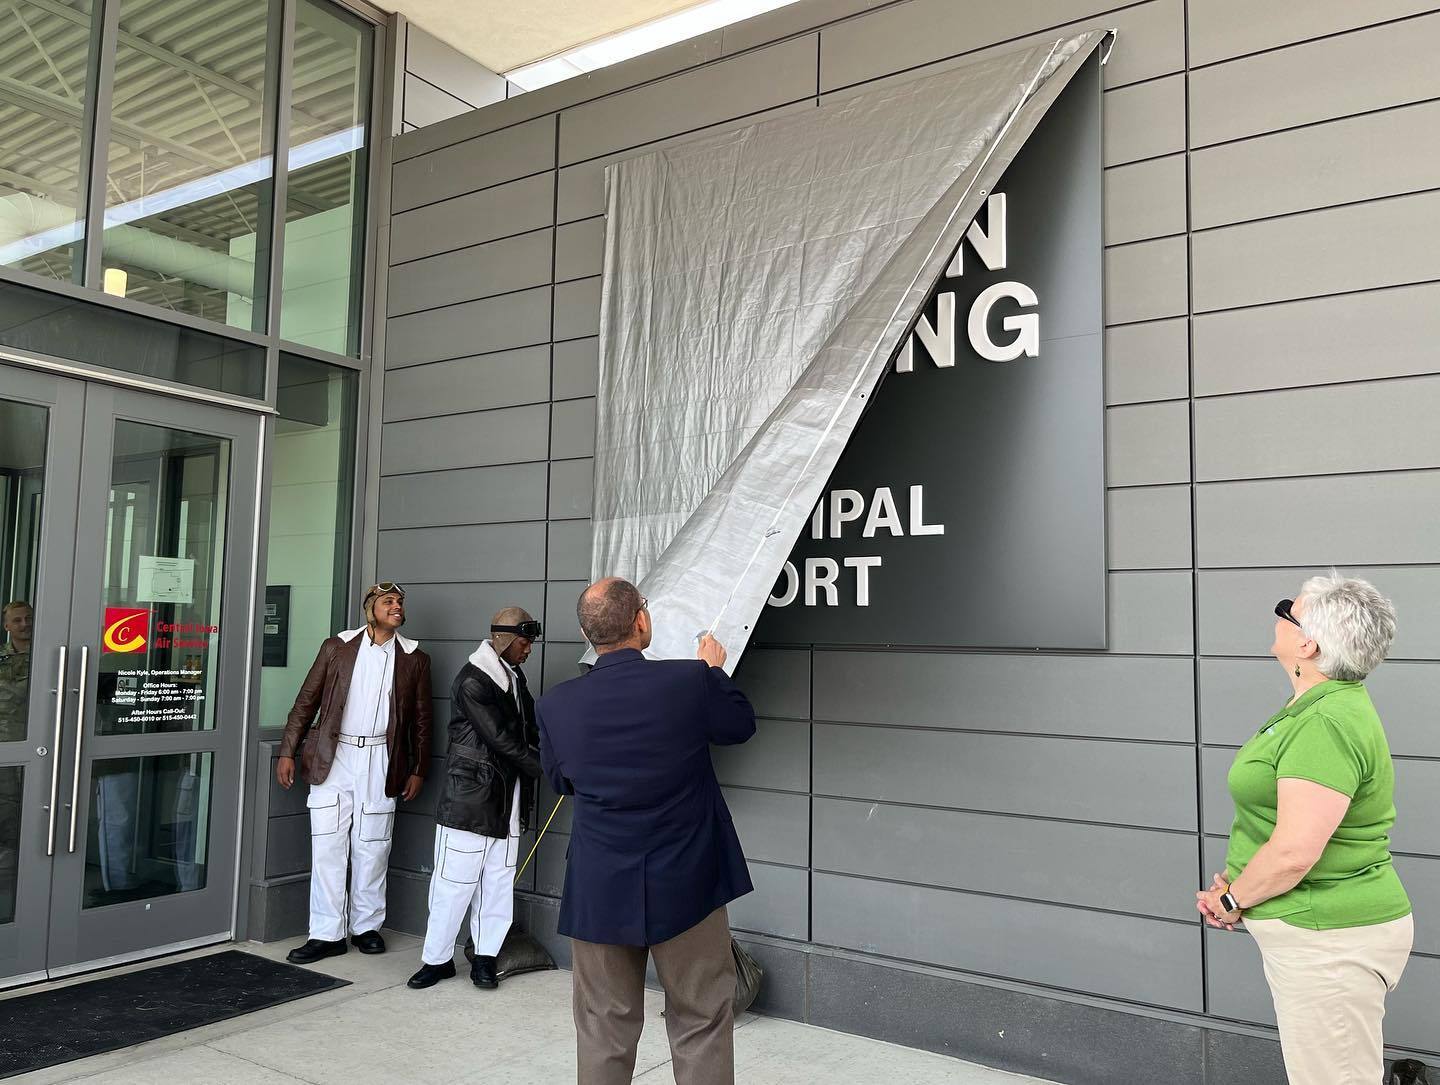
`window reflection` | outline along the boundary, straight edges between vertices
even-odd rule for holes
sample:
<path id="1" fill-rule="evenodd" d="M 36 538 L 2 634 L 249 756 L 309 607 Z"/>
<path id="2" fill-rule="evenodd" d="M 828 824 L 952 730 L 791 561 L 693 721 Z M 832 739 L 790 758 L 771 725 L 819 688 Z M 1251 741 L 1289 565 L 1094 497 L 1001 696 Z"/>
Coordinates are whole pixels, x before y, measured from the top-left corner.
<path id="1" fill-rule="evenodd" d="M 280 360 L 271 496 L 262 667 L 261 726 L 282 726 L 318 644 L 346 626 L 351 533 L 358 373 L 283 353 Z"/>
<path id="2" fill-rule="evenodd" d="M 91 65 L 92 20 L 90 0 L 12 0 L 0 5 L 0 183 L 0 263 L 61 281 L 79 281 L 83 272 L 80 241 L 84 234 L 85 144 L 83 125 L 85 98 Z"/>
<path id="3" fill-rule="evenodd" d="M 106 212 L 103 251 L 107 291 L 242 328 L 263 323 L 267 262 L 256 238 L 268 236 L 272 187 L 274 134 L 267 110 L 267 90 L 275 60 L 269 24 L 278 17 L 278 0 L 214 0 L 178 8 L 169 0 L 120 0 L 120 36 L 117 46 L 106 178 Z"/>
<path id="4" fill-rule="evenodd" d="M 288 146 L 279 155 L 288 177 L 280 333 L 286 339 L 354 357 L 359 349 L 374 38 L 374 26 L 323 0 L 296 0 L 290 102 L 278 102 L 282 0 L 214 0 L 177 7 L 172 0 L 120 0 L 106 143 L 96 151 L 104 164 L 104 186 L 87 194 L 92 134 L 85 121 L 99 86 L 100 5 L 91 0 L 0 0 L 0 263 L 49 278 L 83 283 L 86 204 L 104 203 L 99 278 L 85 285 L 177 312 L 263 333 L 268 329 L 278 123 L 283 108 L 289 123 Z"/>
<path id="5" fill-rule="evenodd" d="M 0 766 L 0 925 L 13 922 L 18 888 L 18 875 L 24 771 L 22 766 Z"/>
<path id="6" fill-rule="evenodd" d="M 280 316 L 282 338 L 339 354 L 358 355 L 364 241 L 365 199 L 373 31 L 369 25 L 323 2 L 302 0 L 297 4 L 283 283 Z"/>
<path id="7" fill-rule="evenodd" d="M 37 580 L 40 559 L 39 541 L 44 483 L 48 412 L 40 406 L 0 400 L 0 744 L 26 740 Z"/>
<path id="8" fill-rule="evenodd" d="M 225 531 L 228 499 L 229 442 L 206 435 L 124 421 L 117 422 L 106 533 L 104 605 L 96 696 L 98 734 L 140 734 L 214 729 Z"/>
<path id="9" fill-rule="evenodd" d="M 203 753 L 97 760 L 93 765 L 84 896 L 85 909 L 197 890 L 206 886 L 213 754 Z"/>

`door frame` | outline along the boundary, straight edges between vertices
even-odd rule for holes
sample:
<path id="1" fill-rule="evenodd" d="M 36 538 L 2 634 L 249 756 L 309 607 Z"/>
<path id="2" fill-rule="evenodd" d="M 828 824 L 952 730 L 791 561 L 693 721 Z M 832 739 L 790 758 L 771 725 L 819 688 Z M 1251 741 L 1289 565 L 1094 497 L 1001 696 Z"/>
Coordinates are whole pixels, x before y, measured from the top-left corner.
<path id="1" fill-rule="evenodd" d="M 72 787 L 66 853 L 59 852 L 53 869 L 49 969 L 81 969 L 118 954 L 149 952 L 178 941 L 230 939 L 237 840 L 224 830 L 230 816 L 240 817 L 244 774 L 243 739 L 248 730 L 249 618 L 255 563 L 253 529 L 262 426 L 259 417 L 208 404 L 188 403 L 131 389 L 92 387 L 87 390 L 70 648 L 90 672 L 79 677 L 86 695 L 75 700 L 71 733 L 81 737 L 70 763 Z M 119 426 L 127 423 L 212 436 L 229 442 L 228 461 L 224 472 L 225 508 L 216 581 L 221 597 L 210 690 L 213 729 L 132 735 L 100 734 L 98 714 L 102 621 L 106 599 L 105 533 Z M 202 753 L 213 751 L 205 826 L 206 881 L 201 888 L 86 909 L 82 900 L 89 862 L 89 828 L 95 793 L 95 769 L 99 761 Z M 225 733 L 227 726 L 239 733 L 241 743 Z"/>
<path id="2" fill-rule="evenodd" d="M 54 394 L 21 394 L 16 398 L 50 407 L 53 421 L 47 435 L 47 528 L 57 503 L 49 497 L 57 451 L 67 457 L 65 477 L 73 493 L 70 522 L 76 522 L 81 478 L 86 469 L 79 442 L 60 443 L 53 400 L 68 396 L 84 407 L 101 388 L 122 411 L 113 418 L 135 413 L 136 405 L 144 405 L 135 421 L 212 433 L 216 428 L 195 422 L 200 417 L 230 420 L 220 427 L 231 442 L 222 623 L 244 631 L 223 648 L 222 676 L 232 714 L 240 721 L 231 737 L 216 736 L 217 770 L 226 756 L 235 758 L 223 771 L 224 788 L 233 792 L 233 835 L 221 841 L 212 816 L 210 847 L 229 848 L 224 866 L 207 870 L 211 886 L 217 875 L 229 880 L 229 915 L 214 933 L 59 966 L 42 959 L 41 968 L 0 979 L 0 989 L 192 948 L 235 937 L 246 890 L 242 878 L 250 813 L 252 715 L 258 688 L 257 648 L 261 617 L 257 608 L 266 555 L 262 549 L 265 514 L 264 492 L 275 408 L 267 404 L 120 374 L 102 373 L 56 359 L 0 349 L 0 365 L 24 393 L 52 389 Z M 59 778 L 56 817 L 56 858 L 68 841 L 68 813 L 59 801 L 66 797 L 67 769 L 73 772 L 78 700 L 66 698 L 63 747 L 51 751 Z M 44 880 L 47 897 L 43 928 L 29 922 L 26 931 L 49 954 L 58 880 L 53 869 Z M 75 690 L 80 628 L 58 630 L 71 650 L 65 680 Z M 94 704 L 84 706 L 87 746 L 94 751 Z M 94 452 L 90 469 L 109 475 L 111 455 Z M 62 585 L 76 567 L 72 538 L 68 570 L 59 572 Z M 44 833 L 21 830 L 39 845 L 40 857 L 44 859 Z M 53 576 L 67 560 L 50 556 L 47 567 Z M 42 729 L 47 747 L 51 740 L 48 713 Z M 92 669 L 98 668 L 98 645 L 92 642 Z M 49 659 L 39 669 L 47 676 L 55 660 Z M 216 795 L 221 789 L 222 775 L 216 772 Z M 87 811 L 76 810 L 77 827 Z M 41 773 L 48 789 L 51 773 Z M 38 696 L 32 684 L 32 710 Z"/>

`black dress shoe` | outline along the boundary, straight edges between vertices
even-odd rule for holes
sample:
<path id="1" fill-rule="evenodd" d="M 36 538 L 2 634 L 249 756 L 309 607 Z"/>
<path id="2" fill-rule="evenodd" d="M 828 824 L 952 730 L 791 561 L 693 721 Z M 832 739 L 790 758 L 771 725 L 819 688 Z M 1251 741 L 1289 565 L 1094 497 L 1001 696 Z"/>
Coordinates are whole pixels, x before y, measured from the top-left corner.
<path id="1" fill-rule="evenodd" d="M 351 942 L 362 954 L 380 954 L 386 952 L 386 945 L 379 931 L 370 931 L 352 935 Z"/>
<path id="2" fill-rule="evenodd" d="M 456 977 L 456 969 L 453 961 L 448 961 L 442 964 L 436 965 L 424 963 L 420 969 L 408 979 L 407 986 L 413 989 L 425 989 L 433 986 L 441 980 Z"/>
<path id="3" fill-rule="evenodd" d="M 289 952 L 286 959 L 291 963 L 305 965 L 312 964 L 326 958 L 342 955 L 347 952 L 347 946 L 344 940 L 330 941 L 311 939 Z"/>
<path id="4" fill-rule="evenodd" d="M 471 966 L 471 979 L 475 986 L 484 989 L 496 989 L 499 982 L 496 967 L 496 958 L 492 956 L 483 956 L 477 955 L 474 959 Z"/>

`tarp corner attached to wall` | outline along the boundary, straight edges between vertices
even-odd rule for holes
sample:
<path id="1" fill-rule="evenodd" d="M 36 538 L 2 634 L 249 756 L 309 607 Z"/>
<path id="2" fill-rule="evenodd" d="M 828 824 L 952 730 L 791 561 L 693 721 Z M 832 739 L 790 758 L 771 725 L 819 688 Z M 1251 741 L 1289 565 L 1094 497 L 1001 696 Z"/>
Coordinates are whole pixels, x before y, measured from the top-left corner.
<path id="1" fill-rule="evenodd" d="M 607 224 L 601 319 L 592 557 L 592 576 L 622 575 L 639 583 L 655 623 L 654 657 L 691 657 L 700 634 L 710 630 L 730 651 L 728 670 L 737 665 L 774 583 L 889 362 L 991 189 L 1065 86 L 1108 34 L 1096 31 L 987 58 L 947 72 L 856 91 L 812 110 L 666 147 L 607 168 Z"/>

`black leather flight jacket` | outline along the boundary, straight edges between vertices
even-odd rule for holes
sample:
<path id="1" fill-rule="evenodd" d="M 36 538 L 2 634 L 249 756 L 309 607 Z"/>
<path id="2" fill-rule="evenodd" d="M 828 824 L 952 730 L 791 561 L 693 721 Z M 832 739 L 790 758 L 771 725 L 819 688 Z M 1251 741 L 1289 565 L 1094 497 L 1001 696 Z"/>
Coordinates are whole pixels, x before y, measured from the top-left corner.
<path id="1" fill-rule="evenodd" d="M 445 781 L 436 812 L 437 824 L 494 838 L 508 837 L 516 779 L 521 781 L 521 832 L 531 827 L 537 780 L 540 774 L 539 736 L 534 713 L 534 702 L 518 668 L 522 715 L 511 692 L 500 688 L 491 677 L 468 661 L 454 680 Z"/>

